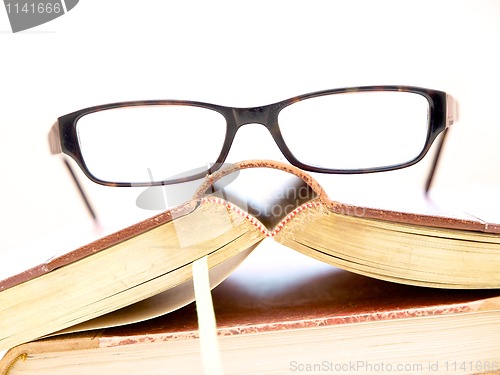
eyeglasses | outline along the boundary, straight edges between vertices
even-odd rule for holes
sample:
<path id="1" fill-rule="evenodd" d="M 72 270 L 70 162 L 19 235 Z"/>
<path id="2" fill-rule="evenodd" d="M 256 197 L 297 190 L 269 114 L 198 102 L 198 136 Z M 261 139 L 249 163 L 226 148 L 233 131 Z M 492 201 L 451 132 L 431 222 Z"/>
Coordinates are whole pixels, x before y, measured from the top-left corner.
<path id="1" fill-rule="evenodd" d="M 393 170 L 413 165 L 423 158 L 437 136 L 453 123 L 455 116 L 455 104 L 452 97 L 441 91 L 407 86 L 366 86 L 314 92 L 260 107 L 236 108 L 194 101 L 158 100 L 123 102 L 91 107 L 59 117 L 48 135 L 52 154 L 63 153 L 73 158 L 88 178 L 97 183 L 110 186 L 149 186 L 166 185 L 196 180 L 216 170 L 224 163 L 238 129 L 247 124 L 256 123 L 266 127 L 287 160 L 293 165 L 306 171 L 336 174 L 368 173 Z"/>

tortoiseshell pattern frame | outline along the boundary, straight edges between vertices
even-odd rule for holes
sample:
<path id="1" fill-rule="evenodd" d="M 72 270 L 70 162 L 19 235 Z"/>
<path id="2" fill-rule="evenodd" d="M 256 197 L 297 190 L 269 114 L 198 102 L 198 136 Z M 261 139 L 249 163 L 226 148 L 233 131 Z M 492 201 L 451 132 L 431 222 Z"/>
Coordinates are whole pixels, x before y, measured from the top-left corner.
<path id="1" fill-rule="evenodd" d="M 154 186 L 167 185 L 195 180 L 203 177 L 207 173 L 180 178 L 161 181 L 138 183 L 104 181 L 97 178 L 88 170 L 80 149 L 77 132 L 77 122 L 83 116 L 100 111 L 126 107 L 175 105 L 200 107 L 215 111 L 224 116 L 227 125 L 225 139 L 222 149 L 210 172 L 217 170 L 224 162 L 228 154 L 236 133 L 241 126 L 253 123 L 264 125 L 268 129 L 280 150 L 288 161 L 293 165 L 306 171 L 333 174 L 356 174 L 388 171 L 408 167 L 420 161 L 427 153 L 436 137 L 455 121 L 456 114 L 455 104 L 451 96 L 442 91 L 410 86 L 394 86 L 368 86 L 334 89 L 315 92 L 298 96 L 272 104 L 263 106 L 246 108 L 236 108 L 195 101 L 173 100 L 154 100 L 121 102 L 91 107 L 74 112 L 60 117 L 50 130 L 49 137 L 50 149 L 53 154 L 63 153 L 71 157 L 79 166 L 88 178 L 97 183 L 108 186 Z M 307 165 L 298 160 L 286 144 L 281 134 L 278 121 L 278 115 L 282 109 L 292 104 L 306 99 L 328 95 L 341 94 L 356 92 L 373 92 L 376 91 L 392 91 L 413 93 L 421 95 L 429 102 L 429 128 L 425 144 L 420 154 L 410 161 L 400 164 L 367 169 L 330 169 Z"/>

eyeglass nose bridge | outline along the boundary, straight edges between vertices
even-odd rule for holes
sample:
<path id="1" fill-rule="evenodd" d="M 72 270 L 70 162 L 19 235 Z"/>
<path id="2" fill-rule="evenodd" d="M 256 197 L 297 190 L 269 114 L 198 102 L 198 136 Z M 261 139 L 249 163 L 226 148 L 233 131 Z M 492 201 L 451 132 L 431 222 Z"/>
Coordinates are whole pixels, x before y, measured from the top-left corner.
<path id="1" fill-rule="evenodd" d="M 258 124 L 262 125 L 271 130 L 275 121 L 275 114 L 272 106 L 268 105 L 268 106 L 253 107 L 247 108 L 233 108 L 233 114 L 235 121 L 237 130 L 244 125 L 253 124 Z"/>
<path id="2" fill-rule="evenodd" d="M 284 103 L 279 103 L 258 107 L 240 108 L 232 108 L 232 112 L 235 126 L 234 130 L 232 134 L 231 142 L 239 128 L 246 125 L 256 124 L 264 126 L 269 132 L 274 141 L 286 159 L 293 164 L 300 165 L 300 167 L 304 167 L 293 155 L 286 145 L 279 128 L 278 119 L 278 115 Z M 229 151 L 229 146 L 227 151 Z"/>

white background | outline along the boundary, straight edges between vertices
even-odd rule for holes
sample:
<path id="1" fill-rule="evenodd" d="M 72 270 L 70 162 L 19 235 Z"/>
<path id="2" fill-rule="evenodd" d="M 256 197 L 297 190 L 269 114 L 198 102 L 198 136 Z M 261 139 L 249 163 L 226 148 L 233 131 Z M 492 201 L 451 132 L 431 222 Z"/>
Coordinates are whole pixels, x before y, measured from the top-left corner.
<path id="1" fill-rule="evenodd" d="M 236 106 L 260 105 L 316 90 L 348 86 L 379 84 L 417 85 L 447 91 L 461 102 L 461 118 L 451 131 L 434 190 L 435 196 L 444 199 L 453 196 L 456 206 L 475 205 L 478 200 L 487 201 L 487 215 L 494 215 L 500 207 L 498 200 L 500 181 L 499 70 L 500 0 L 448 1 L 224 1 L 166 1 L 83 0 L 67 15 L 28 31 L 12 35 L 5 10 L 0 10 L 0 274 L 12 273 L 26 262 L 43 262 L 52 252 L 70 250 L 92 233 L 91 222 L 61 162 L 50 154 L 47 145 L 47 132 L 58 116 L 88 106 L 123 100 L 152 99 L 191 99 Z M 360 177 L 316 176 L 333 199 L 342 199 L 341 191 L 355 192 L 363 199 L 375 198 L 381 192 L 408 200 L 418 196 L 429 161 L 425 161 L 405 171 Z M 126 217 L 153 214 L 135 209 L 135 197 L 142 191 L 101 187 L 81 179 L 105 223 L 116 222 Z M 247 127 L 237 137 L 229 161 L 257 158 L 283 159 L 270 137 L 260 127 Z M 277 264 L 261 264 L 263 282 L 277 273 Z M 279 255 L 282 263 L 293 254 L 285 251 Z"/>
<path id="2" fill-rule="evenodd" d="M 122 100 L 155 99 L 191 99 L 235 106 L 262 105 L 311 91 L 348 86 L 379 84 L 415 85 L 447 91 L 460 101 L 461 119 L 453 127 L 440 168 L 434 191 L 461 195 L 487 188 L 491 202 L 497 202 L 500 174 L 497 167 L 500 158 L 499 141 L 500 65 L 500 1 L 269 1 L 174 1 L 81 0 L 75 8 L 63 17 L 25 32 L 12 35 L 5 10 L 0 9 L 0 209 L 0 269 L 9 270 L 21 259 L 34 259 L 63 240 L 74 241 L 91 228 L 87 214 L 61 162 L 49 154 L 46 134 L 58 116 L 84 107 Z M 372 197 L 377 188 L 405 196 L 408 191 L 420 190 L 428 160 L 402 172 L 360 177 L 316 176 L 334 200 L 337 186 L 350 186 L 365 197 Z M 141 191 L 102 187 L 85 181 L 85 185 L 105 223 L 137 213 L 135 198 Z M 229 161 L 257 158 L 283 159 L 270 137 L 261 127 L 253 126 L 242 130 L 233 146 Z"/>

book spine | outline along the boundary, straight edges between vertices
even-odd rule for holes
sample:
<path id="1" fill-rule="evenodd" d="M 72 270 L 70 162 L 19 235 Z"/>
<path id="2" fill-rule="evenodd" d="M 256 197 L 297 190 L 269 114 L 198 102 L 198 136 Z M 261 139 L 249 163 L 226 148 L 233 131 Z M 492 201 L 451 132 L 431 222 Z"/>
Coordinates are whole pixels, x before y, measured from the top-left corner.
<path id="1" fill-rule="evenodd" d="M 285 226 L 289 222 L 302 212 L 308 209 L 315 208 L 323 206 L 323 203 L 317 200 L 311 201 L 300 205 L 288 214 L 271 230 L 265 227 L 258 219 L 239 207 L 221 198 L 208 196 L 201 199 L 201 204 L 213 203 L 225 206 L 229 210 L 235 212 L 253 225 L 266 237 L 275 237 Z"/>

